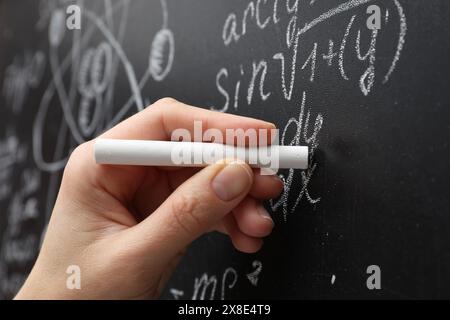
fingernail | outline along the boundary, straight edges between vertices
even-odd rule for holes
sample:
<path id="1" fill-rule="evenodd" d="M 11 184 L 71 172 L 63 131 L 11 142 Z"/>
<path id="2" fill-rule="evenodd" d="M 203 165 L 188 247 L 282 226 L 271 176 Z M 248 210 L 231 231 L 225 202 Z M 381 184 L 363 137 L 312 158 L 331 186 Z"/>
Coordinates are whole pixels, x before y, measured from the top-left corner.
<path id="1" fill-rule="evenodd" d="M 226 201 L 231 201 L 239 196 L 248 189 L 252 181 L 251 174 L 244 164 L 236 162 L 232 162 L 222 169 L 214 178 L 212 182 L 212 188 L 216 194 L 221 200 Z"/>
<path id="2" fill-rule="evenodd" d="M 275 129 L 276 127 L 277 126 L 273 123 L 271 122 L 267 122 L 266 120 L 266 124 L 270 127 L 272 128 L 270 129 Z"/>
<path id="3" fill-rule="evenodd" d="M 260 205 L 261 206 L 258 206 L 257 210 L 260 216 L 264 218 L 265 219 L 270 220 L 272 223 L 273 225 L 273 221 L 270 215 L 264 207 Z"/>

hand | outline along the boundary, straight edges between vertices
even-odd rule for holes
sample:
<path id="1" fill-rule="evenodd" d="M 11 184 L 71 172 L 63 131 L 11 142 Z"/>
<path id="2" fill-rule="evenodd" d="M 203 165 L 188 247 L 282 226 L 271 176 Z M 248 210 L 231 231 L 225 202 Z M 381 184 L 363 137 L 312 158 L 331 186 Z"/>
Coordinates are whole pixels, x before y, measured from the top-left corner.
<path id="1" fill-rule="evenodd" d="M 228 234 L 237 250 L 250 253 L 259 250 L 262 245 L 262 238 L 268 235 L 273 227 L 273 221 L 261 204 L 261 200 L 277 197 L 283 188 L 282 181 L 275 176 L 262 176 L 256 173 L 245 163 L 225 162 L 214 164 L 202 169 L 96 165 L 93 155 L 93 140 L 79 146 L 72 154 L 65 169 L 58 196 L 39 256 L 31 273 L 16 298 L 32 299 L 126 299 L 158 297 L 188 245 L 204 233 L 215 230 Z M 258 120 L 210 111 L 185 105 L 172 99 L 165 98 L 121 123 L 101 136 L 105 138 L 155 140 L 169 140 L 172 131 L 178 128 L 185 128 L 193 132 L 194 119 L 203 121 L 203 129 L 216 128 L 224 132 L 226 128 L 236 128 L 274 129 L 272 124 Z M 81 290 L 69 290 L 65 284 L 69 275 L 65 272 L 71 264 L 80 267 Z"/>

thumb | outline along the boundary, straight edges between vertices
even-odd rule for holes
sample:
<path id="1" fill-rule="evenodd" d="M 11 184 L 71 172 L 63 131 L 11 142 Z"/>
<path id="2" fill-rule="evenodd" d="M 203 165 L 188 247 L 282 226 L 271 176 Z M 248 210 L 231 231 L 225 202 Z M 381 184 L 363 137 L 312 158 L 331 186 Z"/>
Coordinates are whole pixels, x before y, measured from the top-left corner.
<path id="1" fill-rule="evenodd" d="M 140 231 L 139 239 L 145 239 L 148 252 L 156 252 L 163 261 L 170 261 L 174 256 L 202 234 L 211 230 L 223 218 L 230 212 L 245 198 L 253 183 L 253 172 L 249 166 L 243 162 L 237 161 L 227 162 L 223 161 L 205 168 L 194 175 L 175 190 L 158 209 L 137 226 Z"/>

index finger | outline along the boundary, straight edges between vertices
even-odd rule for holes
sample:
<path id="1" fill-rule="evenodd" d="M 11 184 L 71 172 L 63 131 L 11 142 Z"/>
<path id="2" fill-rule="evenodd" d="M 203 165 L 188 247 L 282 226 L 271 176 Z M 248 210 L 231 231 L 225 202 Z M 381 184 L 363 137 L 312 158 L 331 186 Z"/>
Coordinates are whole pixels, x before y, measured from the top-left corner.
<path id="1" fill-rule="evenodd" d="M 146 140 L 170 140 L 173 132 L 177 129 L 186 129 L 193 138 L 194 132 L 194 125 L 195 121 L 200 121 L 202 126 L 202 132 L 211 129 L 219 130 L 225 139 L 227 129 L 241 129 L 245 132 L 249 129 L 254 129 L 258 130 L 265 129 L 267 130 L 266 142 L 270 144 L 273 137 L 271 130 L 276 128 L 274 124 L 261 120 L 240 116 L 212 111 L 187 105 L 171 98 L 165 98 L 156 102 L 151 106 L 125 120 L 100 136 L 100 138 L 121 139 Z M 259 135 L 257 135 L 258 143 L 259 143 Z"/>

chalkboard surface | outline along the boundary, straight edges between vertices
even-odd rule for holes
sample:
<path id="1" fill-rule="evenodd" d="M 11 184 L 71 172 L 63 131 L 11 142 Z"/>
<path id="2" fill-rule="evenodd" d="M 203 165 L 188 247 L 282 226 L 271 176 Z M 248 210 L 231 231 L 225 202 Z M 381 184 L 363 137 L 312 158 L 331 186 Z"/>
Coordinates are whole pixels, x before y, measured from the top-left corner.
<path id="1" fill-rule="evenodd" d="M 281 171 L 286 186 L 283 195 L 267 204 L 277 225 L 259 254 L 247 255 L 235 251 L 227 238 L 218 234 L 206 235 L 192 245 L 171 280 L 163 296 L 170 299 L 309 298 L 450 298 L 450 150 L 449 29 L 450 3 L 446 0 L 290 0 L 258 0 L 64 1 L 7 0 L 0 4 L 0 298 L 12 298 L 31 269 L 56 196 L 63 168 L 70 153 L 79 143 L 90 139 L 159 98 L 170 96 L 190 104 L 225 112 L 256 117 L 276 123 L 282 131 L 284 144 L 309 145 L 312 159 L 309 170 Z M 82 17 L 81 30 L 68 30 L 66 8 L 72 4 L 80 6 Z"/>

